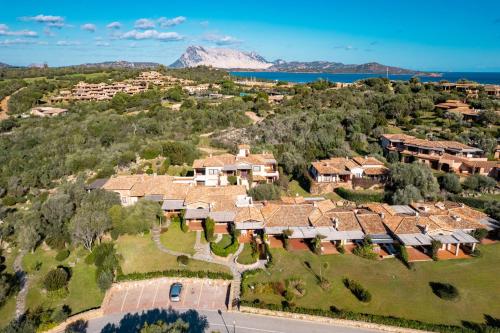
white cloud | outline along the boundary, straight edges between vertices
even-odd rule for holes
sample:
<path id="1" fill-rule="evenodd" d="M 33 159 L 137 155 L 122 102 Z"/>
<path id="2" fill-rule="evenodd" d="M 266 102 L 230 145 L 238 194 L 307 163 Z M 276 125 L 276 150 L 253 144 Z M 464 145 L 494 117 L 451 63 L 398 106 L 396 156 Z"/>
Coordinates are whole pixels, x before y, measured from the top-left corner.
<path id="1" fill-rule="evenodd" d="M 51 31 L 52 30 L 48 27 L 45 27 L 43 31 L 45 35 L 46 35 L 50 37 L 56 36 L 55 35 L 55 33 Z"/>
<path id="2" fill-rule="evenodd" d="M 5 24 L 0 24 L 0 36 L 13 36 L 32 37 L 38 37 L 38 36 L 37 32 L 24 29 L 24 30 L 13 31 L 9 29 L 9 27 Z"/>
<path id="3" fill-rule="evenodd" d="M 182 16 L 178 16 L 170 19 L 163 17 L 159 18 L 158 21 L 161 27 L 168 27 L 175 26 L 181 24 L 186 21 L 186 17 Z"/>
<path id="4" fill-rule="evenodd" d="M 11 39 L 1 40 L 0 42 L 0 46 L 20 45 L 31 45 L 35 44 L 38 45 L 46 45 L 47 43 L 48 42 L 37 41 L 30 39 L 25 39 L 17 38 L 15 39 Z"/>
<path id="5" fill-rule="evenodd" d="M 136 19 L 134 27 L 137 29 L 145 30 L 147 29 L 154 28 L 155 26 L 155 22 L 152 20 L 144 18 L 142 18 L 137 20 Z"/>
<path id="6" fill-rule="evenodd" d="M 220 46 L 225 45 L 229 45 L 238 44 L 242 42 L 242 41 L 234 37 L 227 35 L 209 34 L 207 34 L 203 36 L 203 40 L 208 42 L 215 43 L 215 44 Z"/>
<path id="7" fill-rule="evenodd" d="M 51 27 L 55 28 L 60 29 L 66 26 L 68 26 L 63 22 L 49 22 L 48 24 L 47 22 L 47 27 Z"/>
<path id="8" fill-rule="evenodd" d="M 97 41 L 95 44 L 96 46 L 107 47 L 111 45 L 109 42 L 103 41 Z"/>
<path id="9" fill-rule="evenodd" d="M 111 29 L 119 29 L 123 26 L 122 25 L 120 22 L 116 21 L 109 23 L 106 27 L 106 28 Z"/>
<path id="10" fill-rule="evenodd" d="M 351 46 L 353 45 L 337 45 L 339 46 L 334 46 L 334 49 L 340 49 L 346 51 L 354 51 L 359 49 L 356 47 Z"/>
<path id="11" fill-rule="evenodd" d="M 60 40 L 61 41 L 57 41 L 56 44 L 58 46 L 76 46 L 82 44 L 78 41 L 74 41 Z"/>
<path id="12" fill-rule="evenodd" d="M 179 41 L 185 38 L 179 34 L 175 32 L 160 32 L 156 30 L 147 30 L 143 31 L 131 30 L 121 35 L 120 38 L 124 39 L 139 40 L 144 40 L 151 39 L 163 41 Z"/>
<path id="13" fill-rule="evenodd" d="M 32 16 L 27 16 L 21 17 L 21 20 L 26 21 L 33 21 L 41 23 L 62 23 L 64 22 L 64 18 L 60 16 L 47 15 L 39 14 L 40 15 Z"/>
<path id="14" fill-rule="evenodd" d="M 202 21 L 201 20 L 200 25 L 205 28 L 209 26 L 210 22 L 209 24 L 209 21 L 205 20 L 206 21 Z"/>
<path id="15" fill-rule="evenodd" d="M 81 29 L 87 31 L 91 32 L 95 32 L 96 30 L 96 25 L 94 24 L 88 23 L 81 25 Z"/>

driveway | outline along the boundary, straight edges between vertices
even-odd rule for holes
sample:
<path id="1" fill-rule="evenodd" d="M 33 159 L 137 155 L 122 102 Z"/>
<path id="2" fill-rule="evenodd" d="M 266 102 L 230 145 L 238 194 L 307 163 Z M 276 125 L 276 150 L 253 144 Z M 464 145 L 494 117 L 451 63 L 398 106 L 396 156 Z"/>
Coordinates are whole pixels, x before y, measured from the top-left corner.
<path id="1" fill-rule="evenodd" d="M 134 312 L 151 309 L 166 308 L 172 307 L 174 309 L 196 309 L 209 310 L 226 309 L 227 305 L 230 283 L 230 281 L 203 279 L 162 278 L 142 281 L 126 282 L 114 285 L 107 293 L 102 305 L 103 312 L 107 315 L 117 313 L 121 313 Z M 183 285 L 180 302 L 171 302 L 169 298 L 169 293 L 170 287 L 174 282 L 179 282 Z"/>

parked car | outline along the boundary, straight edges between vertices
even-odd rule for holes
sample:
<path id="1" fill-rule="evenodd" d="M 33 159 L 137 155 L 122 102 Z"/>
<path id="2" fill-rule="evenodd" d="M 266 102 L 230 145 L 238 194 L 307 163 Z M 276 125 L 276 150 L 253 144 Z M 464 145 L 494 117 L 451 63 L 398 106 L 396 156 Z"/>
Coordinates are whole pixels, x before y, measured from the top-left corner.
<path id="1" fill-rule="evenodd" d="M 182 289 L 182 284 L 180 283 L 173 283 L 170 288 L 169 296 L 171 301 L 174 302 L 179 302 L 180 300 L 181 293 Z"/>

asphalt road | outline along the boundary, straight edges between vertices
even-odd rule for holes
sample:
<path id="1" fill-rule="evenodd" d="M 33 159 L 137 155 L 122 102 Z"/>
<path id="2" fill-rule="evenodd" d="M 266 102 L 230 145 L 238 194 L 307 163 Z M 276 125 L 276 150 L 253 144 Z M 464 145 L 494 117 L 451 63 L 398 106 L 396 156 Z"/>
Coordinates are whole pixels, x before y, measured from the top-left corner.
<path id="1" fill-rule="evenodd" d="M 152 322 L 161 319 L 168 322 L 172 322 L 181 317 L 184 321 L 190 322 L 190 332 L 195 333 L 209 332 L 232 333 L 325 333 L 371 333 L 380 331 L 349 327 L 345 327 L 293 319 L 280 318 L 235 312 L 222 312 L 222 315 L 213 310 L 166 310 L 156 309 L 148 311 L 132 314 L 114 313 L 107 316 L 89 321 L 87 329 L 87 333 L 108 333 L 112 332 L 123 333 L 133 333 L 137 331 L 136 327 L 141 327 L 145 321 Z"/>

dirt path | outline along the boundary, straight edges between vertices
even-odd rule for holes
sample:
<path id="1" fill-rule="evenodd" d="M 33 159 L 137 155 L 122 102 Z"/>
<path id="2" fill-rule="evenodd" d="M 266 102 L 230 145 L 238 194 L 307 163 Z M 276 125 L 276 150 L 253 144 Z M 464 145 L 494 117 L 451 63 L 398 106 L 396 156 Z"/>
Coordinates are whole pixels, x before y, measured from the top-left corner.
<path id="1" fill-rule="evenodd" d="M 248 112 L 245 112 L 245 115 L 251 119 L 254 125 L 255 124 L 261 122 L 264 118 L 258 116 L 255 112 L 250 111 L 246 111 Z"/>
<path id="2" fill-rule="evenodd" d="M 10 95 L 1 100 L 0 105 L 0 121 L 5 119 L 9 118 L 8 111 L 8 103 L 11 97 L 12 96 L 25 88 L 26 87 L 23 87 L 14 92 Z"/>

